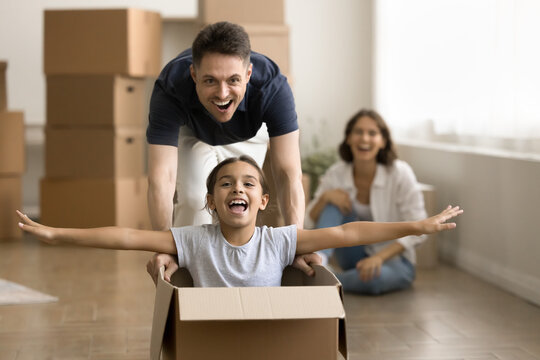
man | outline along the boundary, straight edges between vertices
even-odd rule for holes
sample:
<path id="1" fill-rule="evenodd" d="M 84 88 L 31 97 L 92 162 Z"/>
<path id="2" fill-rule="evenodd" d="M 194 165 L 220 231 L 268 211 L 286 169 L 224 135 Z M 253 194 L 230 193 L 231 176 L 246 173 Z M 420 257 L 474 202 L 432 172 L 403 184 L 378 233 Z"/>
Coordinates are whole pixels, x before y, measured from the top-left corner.
<path id="1" fill-rule="evenodd" d="M 191 48 L 183 52 L 165 67 L 155 84 L 151 100 L 147 138 L 149 145 L 149 180 L 148 201 L 152 225 L 155 230 L 163 230 L 175 226 L 197 225 L 212 222 L 211 216 L 204 210 L 205 186 L 206 177 L 215 165 L 226 158 L 247 153 L 262 166 L 266 154 L 268 139 L 270 143 L 270 157 L 277 187 L 280 206 L 287 223 L 303 227 L 305 203 L 302 185 L 299 145 L 299 133 L 293 95 L 285 77 L 281 74 L 277 65 L 265 56 L 251 51 L 249 37 L 242 27 L 228 22 L 220 22 L 206 27 L 197 35 Z M 161 265 L 166 267 L 165 277 L 168 281 L 178 266 L 172 256 L 157 253 L 146 265 L 155 282 Z M 317 255 L 309 254 L 295 260 L 295 266 L 309 274 L 313 271 L 307 263 L 321 263 Z"/>

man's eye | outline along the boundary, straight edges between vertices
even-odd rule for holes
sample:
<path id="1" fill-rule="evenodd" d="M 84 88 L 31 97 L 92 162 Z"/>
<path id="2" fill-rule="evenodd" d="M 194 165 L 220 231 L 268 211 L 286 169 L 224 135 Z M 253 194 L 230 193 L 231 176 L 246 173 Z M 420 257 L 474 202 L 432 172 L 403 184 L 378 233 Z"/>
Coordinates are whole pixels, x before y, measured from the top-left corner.
<path id="1" fill-rule="evenodd" d="M 211 84 L 215 81 L 212 79 L 205 79 L 204 82 L 206 84 Z"/>
<path id="2" fill-rule="evenodd" d="M 239 81 L 240 83 L 240 79 L 236 78 L 232 78 L 231 80 L 230 78 L 230 82 L 234 84 L 238 83 Z"/>

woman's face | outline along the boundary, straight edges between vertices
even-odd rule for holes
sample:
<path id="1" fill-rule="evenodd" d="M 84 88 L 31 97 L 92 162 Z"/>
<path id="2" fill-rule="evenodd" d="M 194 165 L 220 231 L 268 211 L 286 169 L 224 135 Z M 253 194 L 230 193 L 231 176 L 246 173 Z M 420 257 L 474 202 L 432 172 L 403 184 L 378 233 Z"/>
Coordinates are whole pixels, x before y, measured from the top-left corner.
<path id="1" fill-rule="evenodd" d="M 368 161 L 375 161 L 379 150 L 385 147 L 386 142 L 375 120 L 367 116 L 363 116 L 356 120 L 351 132 L 348 136 L 347 143 L 350 147 L 355 161 L 359 160 Z"/>

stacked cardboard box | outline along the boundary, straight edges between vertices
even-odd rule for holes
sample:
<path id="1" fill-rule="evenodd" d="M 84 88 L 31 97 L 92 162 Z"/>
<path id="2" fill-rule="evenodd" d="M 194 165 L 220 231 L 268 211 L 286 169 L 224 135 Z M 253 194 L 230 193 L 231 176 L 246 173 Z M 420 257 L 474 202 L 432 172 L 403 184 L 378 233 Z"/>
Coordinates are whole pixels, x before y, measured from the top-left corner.
<path id="1" fill-rule="evenodd" d="M 25 167 L 24 138 L 24 116 L 22 112 L 10 111 L 7 110 L 7 84 L 6 77 L 7 63 L 0 60 L 0 205 L 0 239 L 17 238 L 21 237 L 22 233 L 17 225 L 17 220 L 15 212 L 16 209 L 22 209 L 22 177 Z"/>
<path id="2" fill-rule="evenodd" d="M 53 226 L 76 227 L 90 227 L 114 225 L 141 228 L 150 228 L 146 199 L 147 179 L 145 173 L 145 158 L 146 78 L 158 76 L 161 66 L 161 16 L 157 13 L 134 9 L 109 10 L 45 10 L 44 69 L 47 80 L 47 109 L 45 175 L 41 182 L 41 221 Z"/>

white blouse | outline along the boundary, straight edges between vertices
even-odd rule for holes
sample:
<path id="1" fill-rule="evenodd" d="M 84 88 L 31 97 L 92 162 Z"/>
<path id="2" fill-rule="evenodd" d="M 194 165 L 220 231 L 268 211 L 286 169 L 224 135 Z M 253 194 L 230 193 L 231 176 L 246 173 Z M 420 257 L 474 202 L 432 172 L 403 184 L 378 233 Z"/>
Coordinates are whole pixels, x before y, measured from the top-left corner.
<path id="1" fill-rule="evenodd" d="M 426 218 L 427 214 L 425 210 L 423 194 L 412 169 L 407 163 L 401 160 L 395 160 L 391 166 L 377 165 L 375 177 L 370 190 L 370 207 L 373 221 L 380 222 L 412 221 Z M 305 228 L 313 228 L 315 224 L 308 214 L 324 192 L 331 189 L 341 189 L 348 193 L 352 202 L 356 201 L 357 191 L 354 185 L 353 165 L 340 160 L 329 168 L 321 178 L 313 199 L 306 208 Z M 376 253 L 393 241 L 397 241 L 405 248 L 403 255 L 413 264 L 417 263 L 414 248 L 425 240 L 426 236 L 422 236 L 408 236 L 387 242 L 367 245 L 366 252 L 371 255 Z"/>

